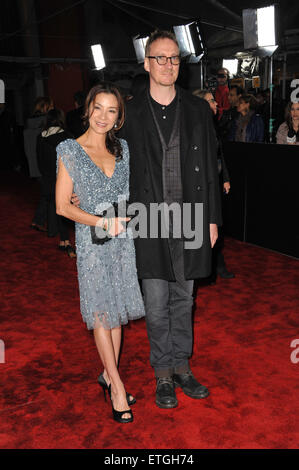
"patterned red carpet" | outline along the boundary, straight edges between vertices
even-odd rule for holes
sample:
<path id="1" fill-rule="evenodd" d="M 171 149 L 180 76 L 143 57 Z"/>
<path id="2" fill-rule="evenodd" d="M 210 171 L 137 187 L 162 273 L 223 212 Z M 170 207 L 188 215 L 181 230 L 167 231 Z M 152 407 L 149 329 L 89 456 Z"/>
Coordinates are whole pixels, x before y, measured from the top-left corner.
<path id="1" fill-rule="evenodd" d="M 110 404 L 105 402 L 96 381 L 101 368 L 91 333 L 86 330 L 80 315 L 75 262 L 57 249 L 58 239 L 52 239 L 29 228 L 37 198 L 36 186 L 23 176 L 16 174 L 4 174 L 1 179 L 1 287 L 0 338 L 5 346 L 5 362 L 0 364 L 1 389 L 0 394 L 0 448 L 5 449 L 126 449 L 245 449 L 297 448 L 299 443 L 299 409 L 298 390 L 299 362 L 291 362 L 291 342 L 299 337 L 299 301 L 298 296 L 299 274 L 299 261 L 282 255 L 230 239 L 226 241 L 225 256 L 229 268 L 237 274 L 234 280 L 219 280 L 215 286 L 198 286 L 194 319 L 194 351 L 191 364 L 196 377 L 211 390 L 210 398 L 196 401 L 183 395 L 181 390 L 176 391 L 180 406 L 172 410 L 161 410 L 154 405 L 155 385 L 149 361 L 149 349 L 144 320 L 136 321 L 124 329 L 124 344 L 120 366 L 121 374 L 128 390 L 136 396 L 138 401 L 134 407 L 134 422 L 125 426 L 112 421 Z"/>

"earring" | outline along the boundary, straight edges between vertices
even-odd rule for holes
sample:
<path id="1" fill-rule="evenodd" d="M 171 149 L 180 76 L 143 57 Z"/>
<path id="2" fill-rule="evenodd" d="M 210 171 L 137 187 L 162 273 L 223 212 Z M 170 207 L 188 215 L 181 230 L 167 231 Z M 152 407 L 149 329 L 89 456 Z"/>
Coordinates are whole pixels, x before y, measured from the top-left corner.
<path id="1" fill-rule="evenodd" d="M 117 128 L 118 126 L 116 122 L 114 125 L 114 128 Z"/>

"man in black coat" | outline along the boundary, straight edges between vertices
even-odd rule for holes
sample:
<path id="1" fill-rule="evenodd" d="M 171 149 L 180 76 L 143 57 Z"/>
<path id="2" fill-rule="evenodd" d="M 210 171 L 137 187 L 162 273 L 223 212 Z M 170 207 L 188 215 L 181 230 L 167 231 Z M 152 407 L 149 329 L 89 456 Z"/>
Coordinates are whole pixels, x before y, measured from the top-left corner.
<path id="1" fill-rule="evenodd" d="M 162 408 L 173 408 L 178 405 L 174 387 L 179 386 L 190 397 L 199 399 L 208 396 L 209 390 L 197 381 L 191 372 L 188 361 L 192 353 L 193 338 L 192 327 L 193 279 L 209 276 L 211 269 L 211 250 L 216 241 L 221 218 L 216 152 L 216 139 L 209 106 L 206 102 L 193 96 L 175 85 L 178 76 L 180 59 L 178 43 L 173 33 L 157 31 L 151 35 L 146 46 L 144 68 L 149 74 L 149 89 L 133 97 L 127 104 L 125 125 L 120 135 L 127 140 L 130 152 L 130 202 L 142 203 L 150 211 L 155 204 L 165 203 L 169 205 L 176 203 L 181 209 L 189 207 L 193 227 L 195 223 L 194 239 L 202 235 L 201 243 L 186 247 L 190 236 L 184 232 L 188 216 L 182 222 L 183 234 L 180 238 L 174 234 L 177 227 L 177 216 L 170 217 L 169 238 L 158 237 L 136 238 L 135 243 L 138 274 L 142 282 L 146 312 L 146 322 L 151 351 L 150 361 L 155 373 L 157 383 L 156 394 L 156 405 Z"/>

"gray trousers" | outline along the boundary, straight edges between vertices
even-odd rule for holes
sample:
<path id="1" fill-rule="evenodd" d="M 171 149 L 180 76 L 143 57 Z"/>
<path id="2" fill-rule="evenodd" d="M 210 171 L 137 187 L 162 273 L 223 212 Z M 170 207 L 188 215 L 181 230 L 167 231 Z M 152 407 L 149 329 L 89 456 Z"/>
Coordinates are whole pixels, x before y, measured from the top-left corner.
<path id="1" fill-rule="evenodd" d="M 193 299 L 193 289 L 194 281 L 190 280 L 186 281 L 184 277 L 183 241 L 170 238 L 169 243 L 173 267 L 176 279 L 176 281 L 169 281 L 158 279 L 143 279 L 142 284 L 146 314 L 146 323 L 148 336 L 150 344 L 150 362 L 155 371 L 156 377 L 163 377 L 170 376 L 174 373 L 183 373 L 189 371 L 189 365 L 188 360 L 192 353 L 193 341 L 192 313 Z"/>

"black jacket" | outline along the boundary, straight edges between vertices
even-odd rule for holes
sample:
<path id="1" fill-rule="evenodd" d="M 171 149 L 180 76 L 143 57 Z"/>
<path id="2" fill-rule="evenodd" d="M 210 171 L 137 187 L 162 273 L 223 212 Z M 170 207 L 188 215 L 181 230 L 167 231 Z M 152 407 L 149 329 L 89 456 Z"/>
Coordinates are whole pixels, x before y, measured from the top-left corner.
<path id="1" fill-rule="evenodd" d="M 203 203 L 203 243 L 200 249 L 184 249 L 185 276 L 186 280 L 209 276 L 211 268 L 211 251 L 209 227 L 210 222 L 221 226 L 221 215 L 216 150 L 216 136 L 208 103 L 190 94 L 184 90 L 180 90 L 180 98 L 181 112 L 180 121 L 181 125 L 180 146 L 181 168 L 183 192 L 183 203 L 190 203 L 194 211 L 194 203 Z M 150 111 L 145 92 L 128 101 L 126 112 L 126 120 L 120 136 L 127 140 L 130 152 L 130 202 L 141 202 L 148 207 L 150 203 L 158 203 L 163 201 L 162 175 L 162 150 L 159 138 Z M 175 280 L 172 266 L 167 239 L 159 238 L 137 238 L 135 242 L 138 274 L 141 279 L 154 278 L 169 280 Z"/>
<path id="2" fill-rule="evenodd" d="M 56 161 L 57 157 L 56 152 L 56 148 L 59 143 L 67 139 L 72 137 L 70 133 L 66 131 L 62 131 L 45 137 L 44 138 L 41 132 L 37 138 L 37 148 L 36 146 L 37 155 L 38 167 L 44 181 L 48 183 L 49 187 L 55 187 L 56 179 Z"/>
<path id="3" fill-rule="evenodd" d="M 221 189 L 221 194 L 223 190 L 223 184 L 230 181 L 229 173 L 226 164 L 224 157 L 223 149 L 223 145 L 221 135 L 219 129 L 219 125 L 215 118 L 214 123 L 217 141 L 217 151 L 218 167 L 219 181 Z"/>

